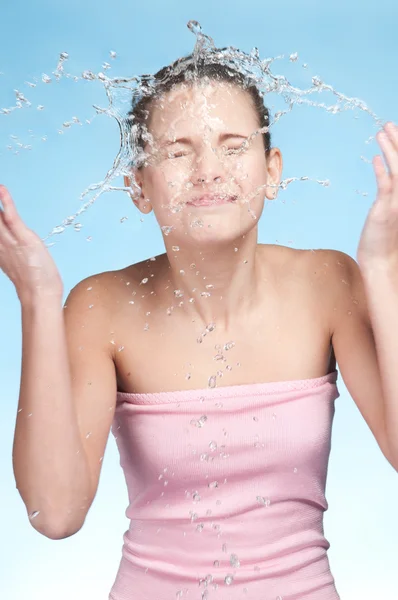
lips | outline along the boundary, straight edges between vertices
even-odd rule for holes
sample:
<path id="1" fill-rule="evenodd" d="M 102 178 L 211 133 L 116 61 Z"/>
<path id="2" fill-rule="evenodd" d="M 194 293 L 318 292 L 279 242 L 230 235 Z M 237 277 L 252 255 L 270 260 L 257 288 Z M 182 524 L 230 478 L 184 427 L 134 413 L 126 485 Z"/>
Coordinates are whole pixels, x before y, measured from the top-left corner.
<path id="1" fill-rule="evenodd" d="M 228 203 L 235 202 L 237 198 L 235 195 L 225 194 L 207 194 L 194 198 L 186 204 L 193 206 L 211 206 L 223 204 Z"/>

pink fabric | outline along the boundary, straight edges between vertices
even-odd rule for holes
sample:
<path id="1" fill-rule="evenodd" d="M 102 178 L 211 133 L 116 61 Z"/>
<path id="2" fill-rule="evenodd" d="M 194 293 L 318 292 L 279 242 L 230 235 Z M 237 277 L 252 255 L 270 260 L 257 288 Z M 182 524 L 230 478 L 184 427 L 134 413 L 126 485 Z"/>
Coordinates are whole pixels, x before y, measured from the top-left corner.
<path id="1" fill-rule="evenodd" d="M 323 377 L 303 380 L 233 386 L 201 390 L 140 394 L 118 393 L 115 417 L 112 428 L 120 453 L 120 462 L 125 474 L 130 503 L 126 512 L 131 524 L 125 533 L 120 566 L 109 597 L 112 600 L 339 600 L 327 555 L 329 544 L 323 533 L 323 513 L 328 507 L 325 491 L 335 399 L 339 397 L 336 381 L 339 374 L 335 371 Z"/>

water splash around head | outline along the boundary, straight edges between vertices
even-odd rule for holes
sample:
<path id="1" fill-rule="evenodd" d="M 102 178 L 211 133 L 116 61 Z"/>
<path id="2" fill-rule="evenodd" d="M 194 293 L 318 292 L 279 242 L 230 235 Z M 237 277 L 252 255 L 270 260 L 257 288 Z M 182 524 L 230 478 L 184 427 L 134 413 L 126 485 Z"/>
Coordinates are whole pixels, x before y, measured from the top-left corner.
<path id="1" fill-rule="evenodd" d="M 195 66 L 201 61 L 208 64 L 217 63 L 240 73 L 257 87 L 262 97 L 268 101 L 268 97 L 277 97 L 284 105 L 271 116 L 269 123 L 269 130 L 279 122 L 281 118 L 298 106 L 305 105 L 320 108 L 333 115 L 349 110 L 358 110 L 367 113 L 378 128 L 383 122 L 362 100 L 348 96 L 336 90 L 316 76 L 312 78 L 312 85 L 306 89 L 301 89 L 292 85 L 285 76 L 273 72 L 274 63 L 285 57 L 262 58 L 256 47 L 249 54 L 235 47 L 217 48 L 212 38 L 203 33 L 201 25 L 196 21 L 192 20 L 186 25 L 196 38 L 192 54 L 176 62 L 172 73 L 184 72 L 188 66 L 192 66 L 187 77 L 195 80 Z M 103 63 L 101 72 L 95 73 L 86 69 L 79 77 L 67 72 L 65 66 L 69 58 L 68 52 L 62 52 L 55 70 L 51 75 L 43 74 L 40 82 L 48 85 L 63 78 L 98 82 L 103 85 L 108 104 L 105 108 L 94 104 L 95 116 L 106 116 L 116 120 L 120 134 L 120 146 L 111 166 L 101 181 L 89 185 L 80 195 L 80 199 L 86 201 L 80 209 L 51 230 L 44 240 L 61 233 L 71 225 L 78 231 L 81 227 L 77 220 L 102 194 L 114 191 L 124 191 L 134 194 L 137 190 L 131 167 L 136 165 L 146 158 L 137 144 L 137 126 L 127 117 L 132 105 L 145 96 L 157 96 L 157 83 L 154 76 L 146 74 L 126 77 L 111 77 L 106 74 L 110 67 L 109 63 Z M 27 108 L 32 104 L 26 94 L 16 89 L 16 102 L 14 106 L 0 109 L 0 115 L 9 116 L 17 110 Z M 324 186 L 329 186 L 331 181 L 315 179 L 306 175 L 286 177 L 278 186 L 284 191 L 293 181 L 312 181 Z M 326 92 L 330 93 L 335 102 L 331 104 L 314 101 L 312 97 Z M 73 117 L 70 121 L 62 123 L 63 130 L 67 130 L 76 125 L 83 125 L 78 117 Z M 125 175 L 130 175 L 131 186 L 117 185 L 117 180 Z M 290 55 L 290 62 L 297 62 L 298 53 Z M 17 151 L 32 148 L 19 143 Z M 25 82 L 31 88 L 36 87 L 37 83 Z M 116 52 L 110 51 L 111 60 L 116 58 Z M 43 110 L 43 106 L 39 105 L 36 109 Z M 85 120 L 89 124 L 92 120 Z M 365 162 L 369 161 L 362 157 Z"/>

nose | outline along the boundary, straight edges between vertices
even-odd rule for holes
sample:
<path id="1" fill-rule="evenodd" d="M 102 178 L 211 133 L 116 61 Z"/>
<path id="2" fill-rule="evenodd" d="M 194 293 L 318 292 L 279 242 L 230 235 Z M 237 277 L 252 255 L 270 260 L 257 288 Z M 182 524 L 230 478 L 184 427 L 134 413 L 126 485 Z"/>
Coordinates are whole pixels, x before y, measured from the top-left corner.
<path id="1" fill-rule="evenodd" d="M 193 169 L 193 183 L 198 183 L 198 184 L 215 182 L 220 183 L 225 180 L 225 169 L 219 156 L 215 149 L 211 148 L 205 148 L 200 154 Z"/>

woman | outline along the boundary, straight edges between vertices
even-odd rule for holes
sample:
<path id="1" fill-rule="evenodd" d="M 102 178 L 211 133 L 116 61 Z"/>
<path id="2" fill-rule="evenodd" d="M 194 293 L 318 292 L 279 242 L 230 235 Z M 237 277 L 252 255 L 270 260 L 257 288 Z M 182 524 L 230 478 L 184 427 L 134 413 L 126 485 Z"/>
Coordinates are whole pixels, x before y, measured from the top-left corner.
<path id="1" fill-rule="evenodd" d="M 257 224 L 266 200 L 274 199 L 283 174 L 281 150 L 271 147 L 267 111 L 255 86 L 229 67 L 201 60 L 193 65 L 189 57 L 156 74 L 155 95 L 142 98 L 129 113 L 138 144 L 145 152 L 124 179 L 136 206 L 144 214 L 153 210 L 163 233 L 166 252 L 154 259 L 83 279 L 70 293 L 62 311 L 63 282 L 43 242 L 20 221 L 8 192 L 2 188 L 4 211 L 1 224 L 2 268 L 15 285 L 22 306 L 23 352 L 20 397 L 13 456 L 16 482 L 35 529 L 54 540 L 78 533 L 96 494 L 104 451 L 111 427 L 117 441 L 129 491 L 129 529 L 125 534 L 121 564 L 109 597 L 113 600 L 154 600 L 216 598 L 335 600 L 339 599 L 329 567 L 322 515 L 328 506 L 324 494 L 337 385 L 336 357 L 348 366 L 354 325 L 366 312 L 366 301 L 349 256 L 330 250 L 308 251 L 257 243 Z M 349 378 L 352 393 L 386 456 L 390 460 L 381 413 L 368 397 L 358 396 L 358 378 Z M 368 347 L 367 366 L 377 364 L 374 347 Z M 374 379 L 371 394 L 380 392 L 380 379 Z M 351 329 L 346 326 L 349 310 Z"/>

